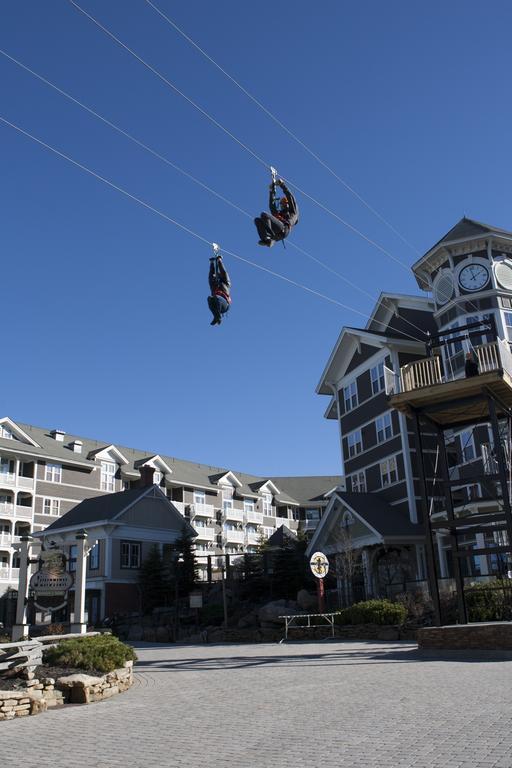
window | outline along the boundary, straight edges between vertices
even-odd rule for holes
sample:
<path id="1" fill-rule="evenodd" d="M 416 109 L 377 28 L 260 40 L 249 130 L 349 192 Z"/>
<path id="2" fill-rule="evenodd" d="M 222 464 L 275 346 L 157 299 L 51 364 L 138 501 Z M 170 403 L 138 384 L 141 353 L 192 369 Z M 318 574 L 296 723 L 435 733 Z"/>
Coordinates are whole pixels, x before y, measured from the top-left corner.
<path id="1" fill-rule="evenodd" d="M 380 463 L 380 467 L 381 481 L 382 487 L 385 487 L 397 482 L 398 478 L 397 466 L 396 457 L 392 457 Z"/>
<path id="2" fill-rule="evenodd" d="M 121 541 L 121 551 L 120 566 L 124 569 L 136 569 L 140 568 L 141 552 L 141 545 L 139 542 Z"/>
<path id="3" fill-rule="evenodd" d="M 6 427 L 2 424 L 1 426 L 0 424 L 0 437 L 2 438 L 9 439 L 13 439 L 13 435 L 11 431 Z"/>
<path id="4" fill-rule="evenodd" d="M 471 461 L 475 459 L 476 455 L 475 447 L 474 443 L 473 430 L 463 430 L 459 436 L 461 448 L 461 455 L 463 463 Z"/>
<path id="5" fill-rule="evenodd" d="M 91 550 L 89 554 L 89 570 L 95 570 L 99 569 L 100 551 L 100 544 L 98 541 Z"/>
<path id="6" fill-rule="evenodd" d="M 54 463 L 47 463 L 45 469 L 45 481 L 60 483 L 62 482 L 62 465 Z"/>
<path id="7" fill-rule="evenodd" d="M 275 529 L 271 527 L 263 527 L 263 534 L 265 539 L 268 539 L 274 533 Z"/>
<path id="8" fill-rule="evenodd" d="M 0 458 L 0 474 L 14 474 L 14 461 L 10 459 L 6 458 Z"/>
<path id="9" fill-rule="evenodd" d="M 358 406 L 357 386 L 355 381 L 343 389 L 344 400 L 345 406 L 345 411 L 347 412 Z"/>
<path id="10" fill-rule="evenodd" d="M 60 499 L 44 498 L 43 501 L 43 513 L 47 515 L 53 515 L 58 516 L 60 513 Z"/>
<path id="11" fill-rule="evenodd" d="M 504 312 L 503 314 L 506 333 L 509 340 L 510 341 L 512 341 L 512 312 Z"/>
<path id="12" fill-rule="evenodd" d="M 115 484 L 116 464 L 112 462 L 102 461 L 101 464 L 101 482 L 100 486 L 102 491 L 113 492 L 115 489 Z"/>
<path id="13" fill-rule="evenodd" d="M 377 418 L 376 421 L 377 443 L 381 443 L 388 439 L 392 437 L 393 433 L 392 426 L 391 413 L 387 413 L 382 416 Z"/>
<path id="14" fill-rule="evenodd" d="M 351 484 L 351 488 L 352 492 L 357 493 L 362 493 L 366 492 L 366 479 L 364 470 L 363 470 L 350 476 Z"/>
<path id="15" fill-rule="evenodd" d="M 153 483 L 157 485 L 160 485 L 162 478 L 162 472 L 155 470 L 153 476 Z"/>
<path id="16" fill-rule="evenodd" d="M 373 396 L 380 392 L 384 390 L 385 385 L 384 376 L 384 362 L 380 362 L 377 366 L 370 368 L 370 373 L 372 390 Z"/>
<path id="17" fill-rule="evenodd" d="M 348 453 L 348 457 L 353 457 L 357 455 L 362 452 L 363 448 L 361 431 L 358 430 L 348 435 L 347 439 Z"/>
<path id="18" fill-rule="evenodd" d="M 272 495 L 269 493 L 263 493 L 263 498 L 262 502 L 263 510 L 263 514 L 267 516 L 272 516 Z"/>
<path id="19" fill-rule="evenodd" d="M 255 508 L 254 500 L 250 499 L 244 499 L 244 511 L 245 513 L 254 512 Z"/>
<path id="20" fill-rule="evenodd" d="M 201 490 L 196 490 L 195 488 L 194 493 L 194 504 L 203 505 L 205 504 L 205 492 Z"/>
<path id="21" fill-rule="evenodd" d="M 71 545 L 69 549 L 69 553 L 68 568 L 70 572 L 76 572 L 77 550 L 77 545 Z"/>

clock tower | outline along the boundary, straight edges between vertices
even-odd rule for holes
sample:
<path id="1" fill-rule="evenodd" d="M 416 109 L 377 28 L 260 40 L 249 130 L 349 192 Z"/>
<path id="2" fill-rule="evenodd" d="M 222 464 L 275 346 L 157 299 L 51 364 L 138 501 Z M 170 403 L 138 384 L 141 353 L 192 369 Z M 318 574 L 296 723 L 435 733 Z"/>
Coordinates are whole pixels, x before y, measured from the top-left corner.
<path id="1" fill-rule="evenodd" d="M 512 342 L 512 232 L 464 217 L 412 267 L 420 288 L 432 292 L 435 305 L 434 318 L 440 331 L 454 329 L 454 336 L 460 338 L 443 349 L 445 367 L 456 376 L 463 375 L 465 354 L 473 344 L 485 343 L 487 338 L 461 340 L 456 328 L 494 315 L 498 336 Z"/>

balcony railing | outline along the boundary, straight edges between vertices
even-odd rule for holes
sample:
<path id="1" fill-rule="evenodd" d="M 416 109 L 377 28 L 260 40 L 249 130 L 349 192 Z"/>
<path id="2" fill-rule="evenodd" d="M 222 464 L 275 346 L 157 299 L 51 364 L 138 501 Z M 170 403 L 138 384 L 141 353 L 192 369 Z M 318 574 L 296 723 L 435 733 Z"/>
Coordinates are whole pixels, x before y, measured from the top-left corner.
<path id="1" fill-rule="evenodd" d="M 260 540 L 260 534 L 253 532 L 248 532 L 247 535 L 247 545 L 258 545 Z"/>
<path id="2" fill-rule="evenodd" d="M 243 522 L 244 518 L 244 514 L 243 510 L 232 508 L 225 508 L 223 511 L 223 515 L 226 520 L 231 520 L 239 522 Z"/>
<path id="3" fill-rule="evenodd" d="M 6 580 L 16 582 L 19 580 L 19 575 L 20 569 L 11 567 L 8 565 L 0 564 L 0 580 Z"/>
<path id="4" fill-rule="evenodd" d="M 13 486 L 16 484 L 16 477 L 15 473 L 1 472 L 0 475 L 0 486 L 4 485 Z"/>
<path id="5" fill-rule="evenodd" d="M 190 505 L 190 515 L 191 519 L 198 516 L 212 518 L 214 517 L 214 506 L 212 505 L 199 503 L 195 503 Z"/>
<path id="6" fill-rule="evenodd" d="M 34 487 L 34 478 L 32 477 L 18 476 L 17 483 L 18 487 L 32 490 Z"/>
<path id="7" fill-rule="evenodd" d="M 244 540 L 245 536 L 244 531 L 232 530 L 225 530 L 223 533 L 225 541 L 229 543 L 233 543 L 244 544 Z"/>
<path id="8" fill-rule="evenodd" d="M 253 511 L 247 511 L 246 514 L 247 523 L 261 525 L 263 524 L 263 514 L 259 512 Z"/>
<path id="9" fill-rule="evenodd" d="M 418 360 L 407 364 L 401 367 L 400 374 L 399 391 L 407 392 L 451 381 L 458 377 L 452 375 L 451 370 L 443 375 L 441 359 L 440 355 Z M 473 347 L 477 360 L 479 373 L 483 374 L 498 370 L 505 370 L 512 378 L 512 355 L 508 342 L 502 339 Z M 394 373 L 386 368 L 386 394 L 397 394 L 398 387 Z"/>
<path id="10" fill-rule="evenodd" d="M 194 529 L 197 534 L 196 541 L 215 541 L 216 531 L 215 527 L 203 526 L 195 526 Z"/>
<path id="11" fill-rule="evenodd" d="M 4 517 L 18 519 L 31 520 L 33 515 L 33 507 L 31 506 L 15 505 L 12 503 L 0 503 L 0 518 Z"/>
<path id="12" fill-rule="evenodd" d="M 21 536 L 13 535 L 9 533 L 0 533 L 0 546 L 6 546 L 10 547 L 15 543 L 19 543 L 21 540 Z"/>
<path id="13" fill-rule="evenodd" d="M 178 510 L 180 514 L 184 516 L 185 512 L 185 506 L 184 502 L 176 501 L 170 499 L 171 502 L 174 507 Z"/>

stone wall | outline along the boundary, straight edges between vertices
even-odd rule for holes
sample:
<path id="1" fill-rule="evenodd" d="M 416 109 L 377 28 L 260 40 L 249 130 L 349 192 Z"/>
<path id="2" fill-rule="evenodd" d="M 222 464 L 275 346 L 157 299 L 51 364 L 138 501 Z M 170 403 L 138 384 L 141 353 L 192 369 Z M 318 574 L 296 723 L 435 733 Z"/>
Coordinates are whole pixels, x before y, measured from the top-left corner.
<path id="1" fill-rule="evenodd" d="M 0 720 L 8 720 L 18 717 L 37 714 L 44 711 L 49 707 L 60 706 L 66 703 L 87 703 L 103 700 L 128 689 L 133 684 L 133 661 L 127 661 L 124 666 L 100 677 L 95 677 L 85 674 L 77 674 L 61 677 L 56 681 L 52 678 L 46 678 L 39 680 L 34 677 L 26 681 L 24 690 L 8 691 L 0 691 Z"/>
<path id="2" fill-rule="evenodd" d="M 512 650 L 512 622 L 492 622 L 486 623 L 422 628 L 417 632 L 418 647 L 426 649 L 463 650 L 471 649 L 478 650 Z"/>

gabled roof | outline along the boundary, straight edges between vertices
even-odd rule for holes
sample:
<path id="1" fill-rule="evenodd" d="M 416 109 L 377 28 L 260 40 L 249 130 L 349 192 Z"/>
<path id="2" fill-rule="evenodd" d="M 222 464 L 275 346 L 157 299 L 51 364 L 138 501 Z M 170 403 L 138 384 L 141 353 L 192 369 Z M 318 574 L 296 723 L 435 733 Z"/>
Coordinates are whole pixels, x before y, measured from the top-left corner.
<path id="1" fill-rule="evenodd" d="M 438 262 L 440 263 L 446 256 L 446 251 L 443 259 L 436 259 L 436 253 L 439 249 L 443 254 L 443 247 L 466 241 L 474 240 L 491 236 L 497 236 L 508 240 L 512 239 L 512 232 L 508 230 L 464 217 L 439 240 L 432 246 L 427 251 L 418 261 L 413 264 L 412 269 L 421 288 L 428 290 L 430 286 L 428 278 L 428 273 L 439 266 Z"/>
<path id="2" fill-rule="evenodd" d="M 171 476 L 172 470 L 162 458 L 160 455 L 156 454 L 134 461 L 134 468 L 139 469 L 143 466 L 149 465 L 154 467 L 156 465 L 166 473 Z"/>
<path id="3" fill-rule="evenodd" d="M 269 537 L 266 543 L 267 547 L 285 548 L 297 542 L 298 538 L 296 534 L 283 524 Z"/>
<path id="4" fill-rule="evenodd" d="M 224 481 L 231 484 L 238 488 L 240 488 L 244 485 L 230 469 L 229 471 L 215 474 L 210 476 L 210 481 L 215 484 L 220 484 Z"/>
<path id="5" fill-rule="evenodd" d="M 12 420 L 8 417 L 0 418 L 0 426 L 7 427 L 10 432 L 19 440 L 27 443 L 34 447 L 40 447 L 36 441 L 34 440 L 25 432 Z M 8 440 L 11 438 L 5 438 Z"/>
<path id="6" fill-rule="evenodd" d="M 392 506 L 376 493 L 362 493 L 336 492 L 332 496 L 324 514 L 308 546 L 306 554 L 313 552 L 327 536 L 327 542 L 331 528 L 346 509 L 360 520 L 374 539 L 374 543 L 385 543 L 391 541 L 423 538 L 423 529 L 421 525 L 412 523 L 407 515 L 396 507 Z"/>
<path id="7" fill-rule="evenodd" d="M 122 453 L 114 444 L 109 444 L 89 452 L 88 458 L 98 458 L 103 456 L 107 454 L 114 454 L 117 458 L 120 464 L 128 464 L 128 461 Z"/>
<path id="8" fill-rule="evenodd" d="M 311 504 L 317 505 L 326 503 L 325 495 L 334 488 L 344 481 L 341 475 L 336 476 L 277 477 L 271 478 L 276 482 L 280 489 L 288 494 L 299 502 L 301 506 L 307 506 Z"/>
<path id="9" fill-rule="evenodd" d="M 128 509 L 146 496 L 156 497 L 169 507 L 169 509 L 179 517 L 182 525 L 190 529 L 191 535 L 196 535 L 189 523 L 185 520 L 167 497 L 160 490 L 157 486 L 153 485 L 94 497 L 82 501 L 42 531 L 41 534 L 55 533 L 72 528 L 86 528 L 94 524 L 107 523 L 112 523 Z"/>

